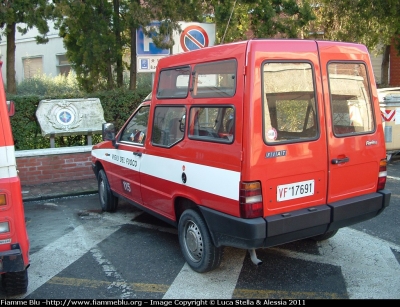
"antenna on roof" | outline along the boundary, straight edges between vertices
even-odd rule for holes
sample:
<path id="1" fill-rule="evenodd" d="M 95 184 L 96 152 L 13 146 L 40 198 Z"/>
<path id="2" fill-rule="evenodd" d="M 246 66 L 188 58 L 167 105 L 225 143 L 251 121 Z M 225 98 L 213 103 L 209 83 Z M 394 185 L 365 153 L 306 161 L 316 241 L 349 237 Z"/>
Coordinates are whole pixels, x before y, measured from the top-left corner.
<path id="1" fill-rule="evenodd" d="M 223 44 L 226 33 L 231 19 L 235 6 L 236 2 L 236 0 L 235 1 L 230 15 L 225 31 L 223 37 L 221 41 L 221 44 Z"/>

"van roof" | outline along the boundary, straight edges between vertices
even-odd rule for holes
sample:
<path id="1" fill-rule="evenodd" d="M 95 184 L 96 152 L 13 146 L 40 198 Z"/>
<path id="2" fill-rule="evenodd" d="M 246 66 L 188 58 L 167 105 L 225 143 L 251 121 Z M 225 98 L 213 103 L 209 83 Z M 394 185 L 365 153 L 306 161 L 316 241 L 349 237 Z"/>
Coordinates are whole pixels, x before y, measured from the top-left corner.
<path id="1" fill-rule="evenodd" d="M 366 50 L 365 46 L 357 43 L 339 42 L 335 41 L 321 40 L 288 39 L 287 39 L 273 39 L 259 38 L 218 45 L 211 46 L 195 50 L 167 56 L 159 60 L 157 67 L 171 67 L 175 66 L 200 63 L 201 62 L 209 62 L 211 58 L 212 60 L 236 58 L 245 56 L 247 47 L 248 49 L 252 45 L 257 45 L 266 43 L 273 44 L 289 44 L 294 51 L 302 46 L 309 46 L 310 44 L 327 45 L 342 47 L 356 47 Z"/>

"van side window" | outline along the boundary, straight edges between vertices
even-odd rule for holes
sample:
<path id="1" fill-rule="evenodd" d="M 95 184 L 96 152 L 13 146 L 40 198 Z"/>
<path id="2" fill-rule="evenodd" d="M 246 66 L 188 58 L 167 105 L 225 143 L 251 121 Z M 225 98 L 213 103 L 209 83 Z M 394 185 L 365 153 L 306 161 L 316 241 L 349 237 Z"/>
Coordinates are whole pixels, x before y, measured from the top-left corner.
<path id="1" fill-rule="evenodd" d="M 143 145 L 147 134 L 148 121 L 149 115 L 149 110 L 150 110 L 149 106 L 143 106 L 136 112 L 125 127 L 121 134 L 120 141 L 125 142 L 132 143 L 136 145 Z"/>
<path id="2" fill-rule="evenodd" d="M 186 121 L 186 108 L 183 106 L 156 106 L 155 111 L 153 124 L 152 131 L 152 144 L 160 146 L 170 147 L 177 143 L 183 139 L 185 133 Z"/>
<path id="3" fill-rule="evenodd" d="M 375 128 L 372 103 L 370 95 L 370 91 L 366 68 L 364 64 L 358 63 L 331 63 L 328 65 L 329 81 L 329 86 L 331 101 L 331 108 L 333 131 L 336 136 L 347 135 L 353 135 L 357 133 L 361 133 L 372 132 Z"/>
<path id="4" fill-rule="evenodd" d="M 189 129 L 189 138 L 198 140 L 215 142 L 226 143 L 232 143 L 234 138 L 235 124 L 235 114 L 233 106 L 210 106 L 212 107 L 199 106 L 190 108 Z"/>
<path id="5" fill-rule="evenodd" d="M 192 80 L 191 93 L 194 98 L 223 97 L 231 97 L 235 94 L 237 78 L 237 64 L 236 60 L 226 60 L 220 61 L 196 65 L 192 73 L 193 77 Z"/>
<path id="6" fill-rule="evenodd" d="M 266 144 L 286 142 L 294 142 L 308 140 L 317 138 L 318 134 L 316 115 L 317 112 L 316 107 L 313 72 L 311 64 L 297 62 L 293 63 L 285 62 L 266 62 L 263 66 L 262 85 L 263 83 L 263 134 Z"/>
<path id="7" fill-rule="evenodd" d="M 176 68 L 162 70 L 159 75 L 159 78 L 156 97 L 159 99 L 187 98 L 189 87 L 190 67 L 174 67 Z"/>

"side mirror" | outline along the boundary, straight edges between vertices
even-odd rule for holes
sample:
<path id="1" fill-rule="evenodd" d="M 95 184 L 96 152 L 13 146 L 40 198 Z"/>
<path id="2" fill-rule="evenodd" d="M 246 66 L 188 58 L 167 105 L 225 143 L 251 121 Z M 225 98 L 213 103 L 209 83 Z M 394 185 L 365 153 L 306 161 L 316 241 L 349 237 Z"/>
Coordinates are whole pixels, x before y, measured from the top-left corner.
<path id="1" fill-rule="evenodd" d="M 9 117 L 10 117 L 14 116 L 15 112 L 15 105 L 14 101 L 6 101 L 7 105 L 8 113 Z"/>
<path id="2" fill-rule="evenodd" d="M 104 141 L 108 140 L 111 141 L 115 141 L 115 129 L 114 124 L 110 123 L 103 123 L 102 126 L 102 137 Z"/>

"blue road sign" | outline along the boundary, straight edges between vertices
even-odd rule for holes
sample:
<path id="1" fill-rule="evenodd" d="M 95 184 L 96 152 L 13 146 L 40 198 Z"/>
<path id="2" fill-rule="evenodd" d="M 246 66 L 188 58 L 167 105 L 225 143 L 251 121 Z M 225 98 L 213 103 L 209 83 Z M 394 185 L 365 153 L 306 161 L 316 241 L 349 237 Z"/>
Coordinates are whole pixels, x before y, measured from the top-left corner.
<path id="1" fill-rule="evenodd" d="M 149 55 L 169 55 L 171 50 L 167 49 L 163 49 L 157 48 L 153 42 L 152 38 L 145 35 L 142 28 L 137 29 L 136 42 L 136 46 L 137 54 L 138 56 Z M 149 25 L 151 26 L 155 26 L 156 27 L 160 25 L 160 22 L 153 22 Z M 150 36 L 156 35 L 158 34 L 154 32 Z"/>
<path id="2" fill-rule="evenodd" d="M 141 59 L 140 62 L 140 69 L 145 69 L 145 70 L 149 69 L 149 59 Z"/>

